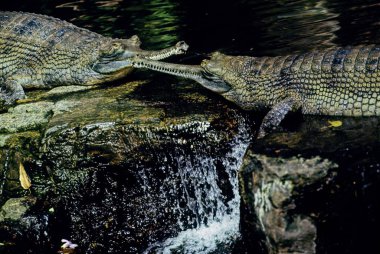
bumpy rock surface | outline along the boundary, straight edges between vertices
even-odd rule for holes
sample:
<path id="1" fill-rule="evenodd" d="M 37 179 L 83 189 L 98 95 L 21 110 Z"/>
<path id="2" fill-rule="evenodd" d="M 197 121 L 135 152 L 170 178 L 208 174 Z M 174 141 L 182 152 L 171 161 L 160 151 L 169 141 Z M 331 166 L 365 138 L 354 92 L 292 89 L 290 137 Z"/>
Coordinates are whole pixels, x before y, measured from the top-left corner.
<path id="1" fill-rule="evenodd" d="M 285 125 L 286 131 L 275 132 L 260 140 L 253 142 L 245 158 L 241 173 L 241 190 L 244 202 L 242 218 L 243 233 L 260 240 L 264 253 L 372 253 L 380 251 L 377 241 L 372 232 L 376 231 L 379 224 L 379 202 L 377 197 L 380 184 L 380 161 L 379 157 L 380 139 L 379 118 L 342 118 L 306 117 L 303 121 L 293 114 Z M 292 119 L 296 124 L 291 124 Z"/>
<path id="2" fill-rule="evenodd" d="M 212 196 L 205 198 L 204 208 L 194 207 L 196 197 L 195 189 L 208 190 L 207 182 L 196 179 L 208 177 L 209 164 L 216 168 L 218 183 L 226 202 L 232 198 L 230 182 L 225 174 L 226 160 L 237 159 L 225 157 L 231 150 L 231 143 L 249 123 L 246 119 L 258 120 L 254 113 L 249 117 L 230 105 L 192 84 L 171 84 L 164 81 L 151 82 L 137 81 L 118 86 L 100 87 L 61 87 L 48 91 L 30 91 L 27 100 L 0 114 L 0 253 L 53 253 L 59 250 L 63 238 L 79 244 L 78 253 L 140 253 L 150 246 L 176 234 L 181 229 L 194 227 L 196 220 L 193 211 L 212 209 Z M 296 114 L 288 117 L 284 124 L 286 131 L 274 132 L 263 139 L 253 141 L 240 171 L 242 204 L 241 225 L 244 247 L 237 247 L 235 253 L 249 252 L 262 253 L 380 253 L 375 232 L 379 226 L 380 140 L 379 118 L 346 118 L 340 119 L 317 117 L 299 119 Z M 23 190 L 19 178 L 20 165 L 24 166 L 33 186 Z M 195 172 L 194 168 L 205 170 Z"/>
<path id="3" fill-rule="evenodd" d="M 295 157 L 288 158 L 274 157 L 270 157 L 263 155 L 256 155 L 249 151 L 245 158 L 244 169 L 243 174 L 252 181 L 245 182 L 244 189 L 250 190 L 252 195 L 246 203 L 251 202 L 254 208 L 255 215 L 257 216 L 259 226 L 265 235 L 267 247 L 270 253 L 316 253 L 316 246 L 315 242 L 317 235 L 317 230 L 310 216 L 291 213 L 297 205 L 294 203 L 297 192 L 302 192 L 308 186 L 318 181 L 326 179 L 330 169 L 335 168 L 336 165 L 327 160 L 316 157 L 306 159 Z"/>
<path id="4" fill-rule="evenodd" d="M 234 110 L 201 94 L 202 90 L 184 86 L 173 89 L 170 84 L 159 84 L 140 81 L 112 87 L 94 87 L 90 88 L 74 87 L 59 88 L 49 91 L 30 92 L 28 100 L 0 115 L 0 176 L 0 206 L 2 210 L 0 217 L 0 249 L 2 253 L 29 252 L 50 253 L 58 251 L 61 239 L 68 239 L 77 244 L 81 253 L 140 253 L 152 243 L 161 241 L 179 230 L 177 221 L 184 217 L 192 215 L 185 212 L 190 201 L 191 190 L 185 195 L 181 180 L 192 181 L 193 173 L 179 170 L 202 166 L 197 158 L 212 157 L 217 164 L 229 150 L 229 144 L 243 124 L 241 115 Z M 25 191 L 19 183 L 19 164 L 23 164 L 33 186 Z M 229 182 L 221 174 L 220 185 L 228 198 Z M 16 207 L 16 213 L 10 215 L 8 207 Z"/>

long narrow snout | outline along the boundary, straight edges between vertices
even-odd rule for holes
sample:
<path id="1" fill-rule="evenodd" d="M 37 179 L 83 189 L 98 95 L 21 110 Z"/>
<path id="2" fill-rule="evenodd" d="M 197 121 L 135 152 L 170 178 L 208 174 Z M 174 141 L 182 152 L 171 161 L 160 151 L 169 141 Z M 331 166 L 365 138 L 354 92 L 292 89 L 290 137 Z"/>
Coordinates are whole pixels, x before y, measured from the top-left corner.
<path id="1" fill-rule="evenodd" d="M 170 57 L 170 56 L 183 54 L 188 50 L 189 46 L 183 41 L 178 41 L 174 46 L 166 48 L 165 49 L 152 51 L 144 50 L 137 51 L 134 56 L 138 56 L 143 57 L 147 59 L 154 60 L 161 60 Z"/>
<path id="2" fill-rule="evenodd" d="M 138 40 L 137 36 L 124 40 L 119 40 L 113 43 L 111 47 L 106 49 L 108 50 L 107 54 L 102 55 L 98 62 L 92 66 L 93 70 L 99 73 L 109 75 L 123 76 L 125 73 L 129 72 L 128 68 L 133 67 L 132 61 L 135 57 L 139 58 L 139 57 L 150 60 L 159 60 L 175 55 L 184 54 L 187 50 L 189 46 L 185 42 L 181 41 L 175 44 L 174 46 L 158 50 L 153 51 L 141 50 L 139 46 L 140 42 L 138 41 L 134 42 L 133 40 Z"/>
<path id="3" fill-rule="evenodd" d="M 202 66 L 194 65 L 182 65 L 178 64 L 168 63 L 157 61 L 152 60 L 141 57 L 135 57 L 132 61 L 132 66 L 136 68 L 145 68 L 172 75 L 176 76 L 190 79 L 194 80 L 199 83 L 206 88 L 217 93 L 221 94 L 226 92 L 230 90 L 231 86 L 229 85 L 223 80 L 216 76 L 211 73 L 206 72 Z"/>

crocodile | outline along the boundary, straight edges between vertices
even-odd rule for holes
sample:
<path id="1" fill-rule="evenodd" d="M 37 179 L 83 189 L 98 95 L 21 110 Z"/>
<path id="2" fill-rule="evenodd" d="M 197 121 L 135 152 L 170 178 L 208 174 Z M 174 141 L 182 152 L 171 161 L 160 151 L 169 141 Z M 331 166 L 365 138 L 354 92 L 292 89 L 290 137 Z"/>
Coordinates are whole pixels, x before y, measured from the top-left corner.
<path id="1" fill-rule="evenodd" d="M 180 65 L 154 61 L 136 56 L 133 62 L 134 66 L 143 67 L 195 80 L 203 86 L 219 94 L 228 100 L 247 110 L 268 110 L 259 129 L 258 137 L 263 137 L 267 131 L 278 126 L 288 112 L 300 110 L 303 114 L 341 116 L 380 116 L 380 45 L 359 45 L 316 50 L 298 54 L 270 57 L 232 56 L 216 52 L 211 55 L 210 59 L 204 59 L 200 65 Z"/>
<path id="2" fill-rule="evenodd" d="M 132 69 L 130 59 L 138 55 L 151 60 L 160 60 L 176 54 L 183 54 L 189 46 L 182 41 L 171 47 L 154 51 L 147 51 L 140 48 L 141 42 L 136 34 L 128 39 L 121 39 L 106 37 L 86 29 L 78 27 L 68 22 L 52 17 L 39 14 L 1 11 L 0 16 L 0 104 L 6 105 L 12 104 L 17 100 L 25 98 L 25 89 L 36 88 L 49 88 L 64 85 L 93 85 L 113 81 L 127 75 Z"/>

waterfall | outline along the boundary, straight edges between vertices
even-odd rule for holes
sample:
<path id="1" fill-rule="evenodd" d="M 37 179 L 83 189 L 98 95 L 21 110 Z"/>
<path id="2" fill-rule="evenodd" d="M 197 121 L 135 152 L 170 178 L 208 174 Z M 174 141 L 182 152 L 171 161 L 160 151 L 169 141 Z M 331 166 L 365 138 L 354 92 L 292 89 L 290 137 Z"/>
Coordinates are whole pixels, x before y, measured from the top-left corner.
<path id="1" fill-rule="evenodd" d="M 177 235 L 166 239 L 166 240 L 152 244 L 144 253 L 186 253 L 190 254 L 195 253 L 211 253 L 221 248 L 232 245 L 240 236 L 239 230 L 240 212 L 240 198 L 237 172 L 241 165 L 243 157 L 248 146 L 249 140 L 249 136 L 248 131 L 245 125 L 240 125 L 239 131 L 229 145 L 229 149 L 223 158 L 216 158 L 202 151 L 193 151 L 195 154 L 193 159 L 184 153 L 179 153 L 173 158 L 178 166 L 178 173 L 180 180 L 180 186 L 181 190 L 172 190 L 175 192 L 181 193 L 181 197 L 177 200 L 175 209 L 178 216 L 178 224 L 180 231 Z M 221 187 L 220 180 L 221 175 L 230 182 L 227 185 L 229 190 L 226 191 L 225 187 Z M 185 206 L 183 203 L 184 199 L 186 202 Z"/>

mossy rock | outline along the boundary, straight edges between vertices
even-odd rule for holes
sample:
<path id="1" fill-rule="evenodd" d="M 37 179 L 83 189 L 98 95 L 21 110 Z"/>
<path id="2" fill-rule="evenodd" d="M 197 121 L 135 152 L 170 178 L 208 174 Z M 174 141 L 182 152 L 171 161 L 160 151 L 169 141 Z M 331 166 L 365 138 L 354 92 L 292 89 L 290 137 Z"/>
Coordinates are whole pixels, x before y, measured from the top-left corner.
<path id="1" fill-rule="evenodd" d="M 173 193 L 180 191 L 178 165 L 184 163 L 175 158 L 180 154 L 190 162 L 199 156 L 209 156 L 217 161 L 225 157 L 230 148 L 229 144 L 239 132 L 239 128 L 245 124 L 244 117 L 235 109 L 229 107 L 220 99 L 191 84 L 157 84 L 145 81 L 133 81 L 117 86 L 85 87 L 62 87 L 47 91 L 34 91 L 28 94 L 28 99 L 21 102 L 0 117 L 18 120 L 2 127 L 0 137 L 0 174 L 5 175 L 0 190 L 3 198 L 0 202 L 29 195 L 37 198 L 29 219 L 38 223 L 31 223 L 27 226 L 22 222 L 13 221 L 18 238 L 11 237 L 15 232 L 6 231 L 9 236 L 6 240 L 18 245 L 27 242 L 26 248 L 50 252 L 53 245 L 57 250 L 60 239 L 69 237 L 88 253 L 140 252 L 150 244 L 180 230 L 176 225 L 179 216 L 171 206 L 173 201 L 161 202 L 164 197 L 174 200 Z M 20 163 L 24 165 L 33 186 L 28 190 L 23 190 L 17 177 Z M 47 232 L 44 242 L 37 240 L 39 232 Z M 221 174 L 221 184 L 228 183 Z M 143 178 L 150 182 L 143 184 Z M 42 219 L 48 220 L 39 225 Z M 0 231 L 6 229 L 0 225 Z"/>

